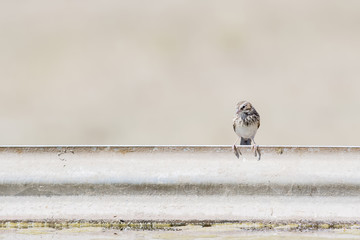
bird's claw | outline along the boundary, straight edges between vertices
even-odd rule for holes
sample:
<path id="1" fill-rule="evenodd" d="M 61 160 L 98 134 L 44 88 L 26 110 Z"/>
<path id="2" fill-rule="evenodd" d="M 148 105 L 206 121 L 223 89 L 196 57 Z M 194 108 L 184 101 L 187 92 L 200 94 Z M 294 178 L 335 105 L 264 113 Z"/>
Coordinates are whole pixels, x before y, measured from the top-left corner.
<path id="1" fill-rule="evenodd" d="M 255 144 L 253 145 L 251 146 L 253 147 L 251 147 L 254 152 L 256 158 L 258 155 L 258 162 L 261 158 L 261 154 L 259 149 L 257 145 Z"/>
<path id="2" fill-rule="evenodd" d="M 258 162 L 261 158 L 261 154 L 259 148 L 257 148 L 258 156 Z"/>
<path id="3" fill-rule="evenodd" d="M 239 158 L 240 156 L 241 155 L 242 155 L 241 151 L 237 149 L 236 145 L 232 145 L 234 146 L 232 148 L 234 152 L 236 157 Z"/>

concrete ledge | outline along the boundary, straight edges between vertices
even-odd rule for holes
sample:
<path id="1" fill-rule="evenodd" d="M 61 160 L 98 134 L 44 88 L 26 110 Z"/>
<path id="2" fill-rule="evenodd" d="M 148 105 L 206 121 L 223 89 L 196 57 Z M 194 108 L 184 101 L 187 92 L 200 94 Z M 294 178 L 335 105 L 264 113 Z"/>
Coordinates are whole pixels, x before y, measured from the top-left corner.
<path id="1" fill-rule="evenodd" d="M 237 159 L 229 146 L 13 146 L 0 148 L 0 220 L 37 220 L 52 219 L 73 220 L 79 219 L 111 221 L 115 220 L 184 221 L 204 220 L 223 221 L 331 221 L 360 221 L 360 147 L 260 146 L 262 158 L 259 162 L 253 155 L 249 147 L 241 147 L 243 159 Z"/>

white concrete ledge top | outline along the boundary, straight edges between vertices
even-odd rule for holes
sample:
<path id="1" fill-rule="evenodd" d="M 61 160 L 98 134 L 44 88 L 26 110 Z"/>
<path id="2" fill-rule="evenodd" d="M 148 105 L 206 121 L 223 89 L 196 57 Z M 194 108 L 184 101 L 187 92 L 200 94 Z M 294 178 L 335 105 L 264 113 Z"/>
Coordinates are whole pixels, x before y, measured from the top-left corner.
<path id="1" fill-rule="evenodd" d="M 239 160 L 233 154 L 230 146 L 61 146 L 17 147 L 0 147 L 0 184 L 38 183 L 49 184 L 169 184 L 266 184 L 270 183 L 283 185 L 294 184 L 320 185 L 329 184 L 360 184 L 360 147 L 309 147 L 287 146 L 260 146 L 262 157 L 260 161 L 255 158 L 249 147 L 239 147 L 243 153 Z"/>

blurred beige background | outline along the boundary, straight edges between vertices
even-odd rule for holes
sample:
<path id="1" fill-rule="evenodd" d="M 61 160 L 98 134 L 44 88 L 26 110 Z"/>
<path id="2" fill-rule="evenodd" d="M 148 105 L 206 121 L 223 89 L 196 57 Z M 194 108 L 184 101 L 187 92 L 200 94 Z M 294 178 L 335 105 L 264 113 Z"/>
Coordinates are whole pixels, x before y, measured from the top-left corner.
<path id="1" fill-rule="evenodd" d="M 0 2 L 0 144 L 233 144 L 236 137 L 232 129 L 232 119 L 237 101 L 246 99 L 252 102 L 260 113 L 262 122 L 256 138 L 258 144 L 358 145 L 360 138 L 360 1 L 307 0 L 303 1 L 278 0 L 274 1 L 189 1 L 185 0 L 83 1 L 64 0 L 60 1 L 17 1 L 6 0 Z"/>

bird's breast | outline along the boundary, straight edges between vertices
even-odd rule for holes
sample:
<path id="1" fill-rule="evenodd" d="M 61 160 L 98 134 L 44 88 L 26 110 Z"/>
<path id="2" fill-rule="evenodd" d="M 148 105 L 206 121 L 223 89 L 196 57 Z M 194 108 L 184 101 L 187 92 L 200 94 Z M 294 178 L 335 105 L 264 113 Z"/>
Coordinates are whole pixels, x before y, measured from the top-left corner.
<path id="1" fill-rule="evenodd" d="M 241 121 L 239 121 L 236 125 L 235 130 L 236 134 L 240 137 L 248 139 L 250 139 L 254 137 L 257 131 L 258 127 L 258 125 L 254 123 L 255 124 L 246 125 Z"/>

